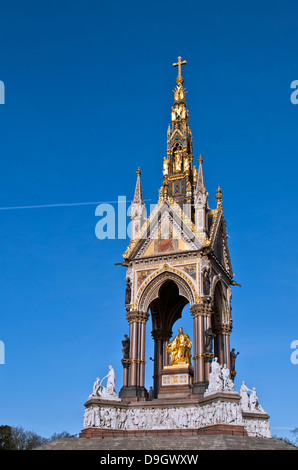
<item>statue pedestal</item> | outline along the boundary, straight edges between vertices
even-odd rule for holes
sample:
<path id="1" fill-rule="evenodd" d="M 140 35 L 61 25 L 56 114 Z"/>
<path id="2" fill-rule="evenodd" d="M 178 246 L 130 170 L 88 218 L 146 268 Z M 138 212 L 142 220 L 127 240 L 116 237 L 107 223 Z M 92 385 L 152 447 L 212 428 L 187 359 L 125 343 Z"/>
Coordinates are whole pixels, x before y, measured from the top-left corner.
<path id="1" fill-rule="evenodd" d="M 184 398 L 190 396 L 191 390 L 193 383 L 193 366 L 186 364 L 177 364 L 179 365 L 166 366 L 162 369 L 161 374 L 161 380 L 160 389 L 158 394 L 158 398 Z"/>

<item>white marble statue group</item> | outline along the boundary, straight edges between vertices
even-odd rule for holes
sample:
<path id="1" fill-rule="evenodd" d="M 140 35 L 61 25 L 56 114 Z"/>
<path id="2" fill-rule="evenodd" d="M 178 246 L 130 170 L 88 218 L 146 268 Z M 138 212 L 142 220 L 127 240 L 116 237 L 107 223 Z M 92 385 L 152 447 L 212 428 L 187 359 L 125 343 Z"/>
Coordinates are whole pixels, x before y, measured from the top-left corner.
<path id="1" fill-rule="evenodd" d="M 93 391 L 89 398 L 99 398 L 107 400 L 114 400 L 118 401 L 120 400 L 117 394 L 115 386 L 115 373 L 113 368 L 110 364 L 108 373 L 101 381 L 98 376 L 96 380 L 94 383 L 93 387 Z M 107 384 L 105 388 L 102 384 L 103 380 L 107 378 Z"/>
<path id="2" fill-rule="evenodd" d="M 209 384 L 204 396 L 207 396 L 214 393 L 219 392 L 234 392 L 234 383 L 230 377 L 230 370 L 224 364 L 223 368 L 219 363 L 217 358 L 215 357 L 213 362 L 211 364 L 211 371 L 209 375 Z"/>
<path id="3" fill-rule="evenodd" d="M 259 412 L 264 413 L 264 410 L 259 403 L 255 387 L 251 390 L 247 387 L 245 381 L 243 381 L 241 386 L 240 389 L 240 398 L 241 396 L 240 404 L 243 411 L 250 412 Z M 250 396 L 249 394 L 248 392 L 250 392 Z"/>
<path id="4" fill-rule="evenodd" d="M 270 426 L 267 415 L 259 403 L 255 387 L 251 391 L 243 381 L 240 390 L 240 402 L 237 398 L 238 393 L 234 391 L 234 383 L 231 379 L 229 369 L 225 366 L 221 367 L 216 357 L 211 364 L 211 371 L 209 375 L 209 385 L 203 396 L 211 395 L 208 402 L 196 405 L 192 404 L 185 404 L 185 406 L 157 406 L 152 405 L 140 406 L 132 408 L 111 402 L 114 401 L 121 402 L 116 392 L 115 385 L 115 373 L 113 367 L 109 365 L 109 373 L 101 380 L 97 378 L 93 386 L 93 391 L 88 399 L 101 398 L 99 402 L 90 400 L 86 408 L 84 416 L 84 428 L 90 427 L 131 430 L 136 429 L 172 429 L 195 428 L 218 424 L 234 424 L 243 425 L 247 431 L 249 436 L 271 437 Z M 226 395 L 211 396 L 218 392 L 227 392 Z M 104 379 L 108 380 L 105 388 L 102 384 Z"/>
<path id="5" fill-rule="evenodd" d="M 218 358 L 214 358 L 214 360 L 211 364 L 211 371 L 209 375 L 209 384 L 204 396 L 207 396 L 217 392 L 234 392 L 234 383 L 230 377 L 230 372 L 226 365 L 222 366 L 218 363 Z M 251 390 L 247 387 L 245 381 L 243 381 L 240 390 L 240 398 L 241 396 L 240 404 L 243 411 L 248 412 L 258 412 L 265 413 L 264 409 L 263 409 L 259 403 L 255 387 Z"/>

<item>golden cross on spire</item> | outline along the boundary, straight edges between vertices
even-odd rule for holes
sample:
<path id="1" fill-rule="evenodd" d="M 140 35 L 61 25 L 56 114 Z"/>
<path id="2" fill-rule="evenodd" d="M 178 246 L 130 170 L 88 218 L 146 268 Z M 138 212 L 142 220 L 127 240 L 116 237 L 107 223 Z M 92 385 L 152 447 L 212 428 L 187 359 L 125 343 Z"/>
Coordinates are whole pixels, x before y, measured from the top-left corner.
<path id="1" fill-rule="evenodd" d="M 181 74 L 181 66 L 187 64 L 186 60 L 182 61 L 180 56 L 178 57 L 178 61 L 177 63 L 173 63 L 174 68 L 175 67 L 178 66 L 178 75 L 177 80 L 183 80 Z"/>

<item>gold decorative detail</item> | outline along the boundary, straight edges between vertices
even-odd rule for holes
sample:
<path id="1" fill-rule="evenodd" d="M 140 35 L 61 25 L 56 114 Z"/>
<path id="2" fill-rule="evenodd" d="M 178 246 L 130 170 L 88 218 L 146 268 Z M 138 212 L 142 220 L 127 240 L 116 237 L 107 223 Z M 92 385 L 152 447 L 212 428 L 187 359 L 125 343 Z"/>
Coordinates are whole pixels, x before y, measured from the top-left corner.
<path id="1" fill-rule="evenodd" d="M 130 364 L 134 363 L 139 364 L 146 364 L 146 361 L 145 360 L 137 359 L 123 359 L 121 360 L 122 364 Z"/>
<path id="2" fill-rule="evenodd" d="M 139 288 L 145 280 L 151 273 L 152 275 L 152 271 L 154 271 L 154 269 L 146 269 L 144 270 L 136 271 L 136 285 L 138 290 Z"/>
<path id="3" fill-rule="evenodd" d="M 216 196 L 218 208 L 219 207 L 223 206 L 222 205 L 222 192 L 220 187 L 219 185 L 217 191 Z"/>
<path id="4" fill-rule="evenodd" d="M 177 84 L 179 83 L 183 83 L 183 79 L 181 75 L 181 67 L 182 65 L 186 65 L 188 63 L 184 60 L 185 61 L 182 61 L 180 55 L 178 58 L 178 62 L 173 64 L 174 67 L 178 66 L 178 76 L 176 80 Z"/>
<path id="5" fill-rule="evenodd" d="M 205 357 L 204 353 L 202 354 L 198 354 L 194 356 L 193 355 L 193 360 L 195 360 L 199 358 L 204 358 Z"/>
<path id="6" fill-rule="evenodd" d="M 194 361 L 195 360 L 199 358 L 210 358 L 214 357 L 214 354 L 212 353 L 201 353 L 203 354 L 198 354 L 194 356 L 193 357 Z"/>
<path id="7" fill-rule="evenodd" d="M 163 174 L 164 176 L 168 175 L 169 169 L 169 160 L 165 157 L 164 156 L 163 169 Z"/>
<path id="8" fill-rule="evenodd" d="M 196 265 L 194 264 L 190 264 L 192 265 L 185 265 L 181 267 L 195 282 L 196 279 Z"/>
<path id="9" fill-rule="evenodd" d="M 212 353 L 206 353 L 208 352 L 204 353 L 204 357 L 206 358 L 210 358 L 214 357 L 214 354 Z"/>

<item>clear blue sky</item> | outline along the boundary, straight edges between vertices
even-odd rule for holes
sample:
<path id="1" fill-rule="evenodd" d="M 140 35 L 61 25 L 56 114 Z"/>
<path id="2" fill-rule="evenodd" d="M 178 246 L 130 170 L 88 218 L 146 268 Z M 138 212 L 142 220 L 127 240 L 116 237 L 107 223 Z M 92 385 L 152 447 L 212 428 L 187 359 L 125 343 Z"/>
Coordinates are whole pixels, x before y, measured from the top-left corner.
<path id="1" fill-rule="evenodd" d="M 156 203 L 162 179 L 162 167 L 176 75 L 172 65 L 179 55 L 189 63 L 183 68 L 195 157 L 203 154 L 205 177 L 210 203 L 214 208 L 217 185 L 222 187 L 224 212 L 228 223 L 229 243 L 235 278 L 242 286 L 233 288 L 231 346 L 238 350 L 236 388 L 245 380 L 249 387 L 256 387 L 262 406 L 270 414 L 273 435 L 290 437 L 289 429 L 298 427 L 297 396 L 298 366 L 291 363 L 291 342 L 298 339 L 297 302 L 297 206 L 298 106 L 290 102 L 290 83 L 298 78 L 298 4 L 294 1 L 165 1 L 49 1 L 12 2 L 1 4 L 0 27 L 0 79 L 5 83 L 5 105 L 0 105 L 0 207 L 72 203 L 116 200 L 119 195 L 133 198 L 137 166 L 142 168 L 143 197 Z M 121 341 L 128 330 L 124 307 L 125 269 L 114 264 L 120 262 L 129 240 L 98 240 L 95 235 L 95 205 L 0 210 L 1 281 L 0 286 L 0 339 L 5 343 L 6 361 L 0 368 L 0 423 L 21 426 L 47 437 L 63 430 L 77 434 L 83 426 L 84 402 L 91 392 L 94 379 L 106 375 L 109 363 L 115 367 L 118 392 L 122 384 Z M 151 383 L 150 330 L 148 322 L 147 385 Z M 187 326 L 190 317 L 186 307 L 181 321 Z"/>

